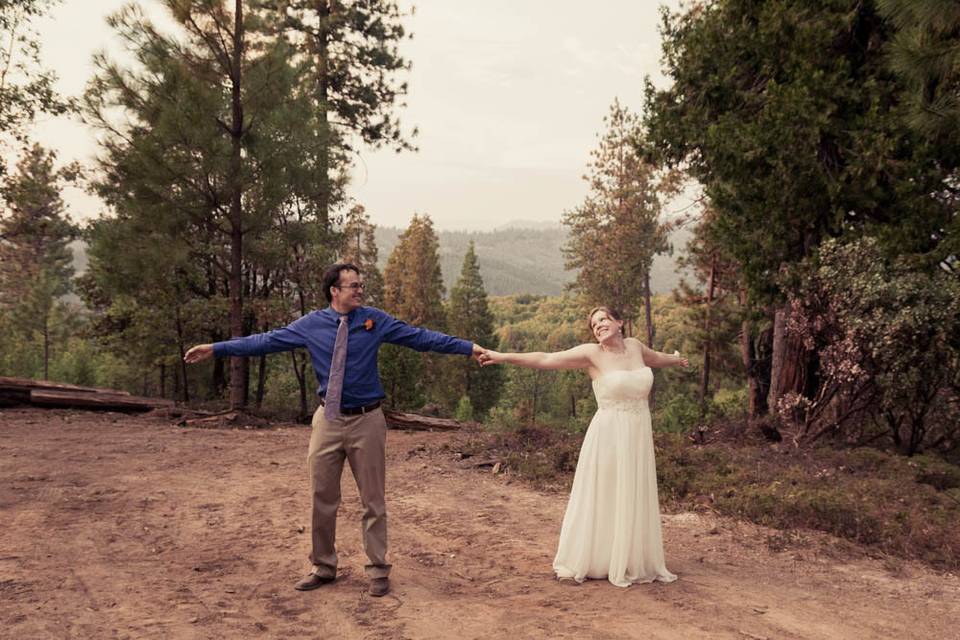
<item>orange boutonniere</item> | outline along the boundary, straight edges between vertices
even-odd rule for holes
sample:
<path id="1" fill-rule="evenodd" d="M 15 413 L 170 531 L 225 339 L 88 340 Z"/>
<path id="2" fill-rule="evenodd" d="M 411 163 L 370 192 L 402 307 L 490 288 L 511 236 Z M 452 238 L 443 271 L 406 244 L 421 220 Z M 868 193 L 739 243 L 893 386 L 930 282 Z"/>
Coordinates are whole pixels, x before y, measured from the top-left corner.
<path id="1" fill-rule="evenodd" d="M 363 326 L 366 331 L 371 331 L 374 327 L 374 321 L 372 318 L 368 318 L 364 321 Z"/>

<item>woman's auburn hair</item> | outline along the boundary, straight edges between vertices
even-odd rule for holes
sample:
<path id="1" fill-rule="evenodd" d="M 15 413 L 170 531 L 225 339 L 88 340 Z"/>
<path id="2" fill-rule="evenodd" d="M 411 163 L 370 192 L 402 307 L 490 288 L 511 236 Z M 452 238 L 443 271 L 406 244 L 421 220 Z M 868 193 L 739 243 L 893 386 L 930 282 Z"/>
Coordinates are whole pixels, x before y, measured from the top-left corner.
<path id="1" fill-rule="evenodd" d="M 622 315 L 617 311 L 605 305 L 600 305 L 591 309 L 588 315 L 588 329 L 592 337 L 593 335 L 592 318 L 596 313 L 601 311 L 605 312 L 608 316 L 617 321 L 623 322 Z M 625 338 L 625 327 L 621 325 L 620 330 L 621 335 Z"/>

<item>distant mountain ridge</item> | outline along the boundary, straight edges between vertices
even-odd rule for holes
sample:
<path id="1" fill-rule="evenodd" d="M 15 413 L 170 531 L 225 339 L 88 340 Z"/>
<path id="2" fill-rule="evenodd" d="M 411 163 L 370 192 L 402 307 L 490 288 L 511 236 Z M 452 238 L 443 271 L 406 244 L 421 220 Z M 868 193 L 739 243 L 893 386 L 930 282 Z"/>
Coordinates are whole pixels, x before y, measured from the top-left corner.
<path id="1" fill-rule="evenodd" d="M 493 296 L 512 295 L 526 293 L 538 295 L 559 295 L 567 284 L 574 279 L 575 273 L 564 269 L 562 249 L 567 237 L 566 229 L 559 225 L 540 223 L 513 222 L 488 232 L 438 231 L 441 267 L 445 286 L 448 293 L 458 278 L 469 242 L 474 241 L 486 292 Z M 657 256 L 653 264 L 651 286 L 654 293 L 667 293 L 678 285 L 680 277 L 675 271 L 675 259 L 671 256 Z M 379 250 L 378 265 L 382 271 L 403 230 L 395 227 L 377 227 L 376 239 Z M 74 265 L 79 276 L 87 267 L 86 244 L 82 241 L 76 241 L 70 245 L 74 253 Z M 690 233 L 681 228 L 670 237 L 676 252 L 682 252 Z M 523 224 L 535 224 L 538 228 L 524 227 Z"/>
<path id="2" fill-rule="evenodd" d="M 533 223 L 530 227 L 521 226 L 525 222 L 514 222 L 488 232 L 466 231 L 438 231 L 440 261 L 445 286 L 448 293 L 459 275 L 469 242 L 474 241 L 484 285 L 488 294 L 495 296 L 525 293 L 540 295 L 559 295 L 567 284 L 575 278 L 575 272 L 565 270 L 562 250 L 567 238 L 567 230 L 558 224 Z M 653 293 L 667 293 L 678 285 L 680 277 L 675 271 L 676 263 L 672 256 L 661 255 L 655 258 L 652 270 L 651 286 Z M 403 229 L 377 226 L 376 239 L 379 251 L 378 266 L 383 269 Z M 689 234 L 686 229 L 680 229 L 670 236 L 676 253 L 685 247 Z"/>

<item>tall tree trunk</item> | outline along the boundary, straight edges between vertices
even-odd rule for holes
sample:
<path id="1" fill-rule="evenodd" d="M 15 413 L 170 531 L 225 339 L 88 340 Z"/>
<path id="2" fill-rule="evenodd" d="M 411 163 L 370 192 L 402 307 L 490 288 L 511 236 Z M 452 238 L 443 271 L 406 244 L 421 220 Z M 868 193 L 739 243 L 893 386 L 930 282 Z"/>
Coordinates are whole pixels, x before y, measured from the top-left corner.
<path id="1" fill-rule="evenodd" d="M 179 369 L 176 365 L 171 368 L 171 378 L 173 387 L 171 397 L 175 400 L 181 396 L 181 381 L 179 373 Z"/>
<path id="2" fill-rule="evenodd" d="M 317 60 L 317 86 L 322 132 L 327 141 L 320 154 L 320 174 L 322 182 L 318 187 L 318 207 L 324 225 L 329 219 L 330 197 L 331 193 L 329 172 L 331 164 L 329 111 L 328 107 L 330 86 L 328 70 L 329 24 L 332 12 L 330 0 L 316 0 L 316 12 L 319 17 L 319 26 L 315 40 L 315 44 Z"/>
<path id="3" fill-rule="evenodd" d="M 651 293 L 650 286 L 650 274 L 648 268 L 644 274 L 644 296 L 646 327 L 646 340 L 647 346 L 653 349 L 655 330 L 652 315 Z"/>
<path id="4" fill-rule="evenodd" d="M 265 391 L 266 369 L 266 355 L 261 355 L 258 360 L 258 380 L 256 392 L 255 403 L 256 408 L 261 409 Z"/>
<path id="5" fill-rule="evenodd" d="M 49 314 L 44 316 L 43 329 L 43 380 L 49 380 Z"/>
<path id="6" fill-rule="evenodd" d="M 162 398 L 166 398 L 166 379 L 167 375 L 165 363 L 161 362 L 159 365 L 160 396 Z"/>
<path id="7" fill-rule="evenodd" d="M 243 43 L 243 0 L 235 0 L 235 22 L 234 26 L 231 77 L 231 114 L 230 135 L 231 139 L 230 184 L 231 199 L 230 205 L 231 250 L 229 285 L 230 295 L 230 320 L 231 338 L 241 337 L 243 332 L 242 251 L 243 230 L 242 225 L 242 187 L 241 182 L 243 121 L 242 99 L 241 94 Z M 233 356 L 230 361 L 230 408 L 235 409 L 244 406 L 246 385 L 243 358 Z"/>
<path id="8" fill-rule="evenodd" d="M 533 373 L 533 388 L 532 405 L 530 426 L 533 426 L 536 422 L 536 418 L 538 406 L 539 386 L 539 372 L 535 371 Z"/>
<path id="9" fill-rule="evenodd" d="M 224 360 L 218 357 L 213 363 L 212 384 L 213 397 L 220 398 L 226 386 L 226 382 Z"/>
<path id="10" fill-rule="evenodd" d="M 711 367 L 712 327 L 712 310 L 715 291 L 716 257 L 714 256 L 711 261 L 707 284 L 705 316 L 704 323 L 703 362 L 701 373 L 699 394 L 700 398 L 701 418 L 706 412 L 708 391 Z"/>
<path id="11" fill-rule="evenodd" d="M 185 352 L 184 335 L 181 312 L 181 308 L 178 303 L 176 307 L 175 323 L 177 335 L 179 357 L 178 361 L 180 369 L 180 377 L 183 383 L 181 399 L 184 403 L 189 402 L 189 396 L 187 370 L 187 364 L 184 358 Z"/>
<path id="12" fill-rule="evenodd" d="M 787 334 L 787 326 L 791 313 L 789 302 L 785 303 L 775 310 L 774 320 L 770 383 L 767 401 L 769 409 L 775 411 L 779 400 L 791 392 L 804 393 L 806 389 L 809 356 L 800 340 Z"/>
<path id="13" fill-rule="evenodd" d="M 294 350 L 290 352 L 293 371 L 298 383 L 299 390 L 300 408 L 298 417 L 298 421 L 302 423 L 306 422 L 309 415 L 308 410 L 306 396 L 305 368 L 306 356 L 301 364 L 297 357 L 297 352 Z"/>
<path id="14" fill-rule="evenodd" d="M 761 411 L 761 397 L 755 364 L 755 352 L 753 347 L 752 324 L 750 320 L 744 319 L 741 323 L 740 338 L 740 347 L 743 366 L 748 382 L 748 414 L 750 418 L 756 418 L 766 412 Z"/>

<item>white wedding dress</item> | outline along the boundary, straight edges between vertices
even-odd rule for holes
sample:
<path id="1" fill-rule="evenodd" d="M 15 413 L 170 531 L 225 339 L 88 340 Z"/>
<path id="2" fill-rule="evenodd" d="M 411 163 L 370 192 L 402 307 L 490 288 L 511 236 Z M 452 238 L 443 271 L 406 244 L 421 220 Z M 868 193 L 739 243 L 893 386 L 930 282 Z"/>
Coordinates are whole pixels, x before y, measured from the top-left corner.
<path id="1" fill-rule="evenodd" d="M 580 583 L 588 578 L 607 579 L 616 586 L 626 587 L 633 583 L 676 580 L 676 576 L 666 570 L 662 541 L 650 412 L 647 400 L 653 381 L 652 369 L 646 367 L 636 370 L 610 371 L 592 380 L 598 408 L 589 426 L 582 445 L 568 504 L 561 528 L 559 545 L 553 567 L 558 578 L 571 578 Z"/>

